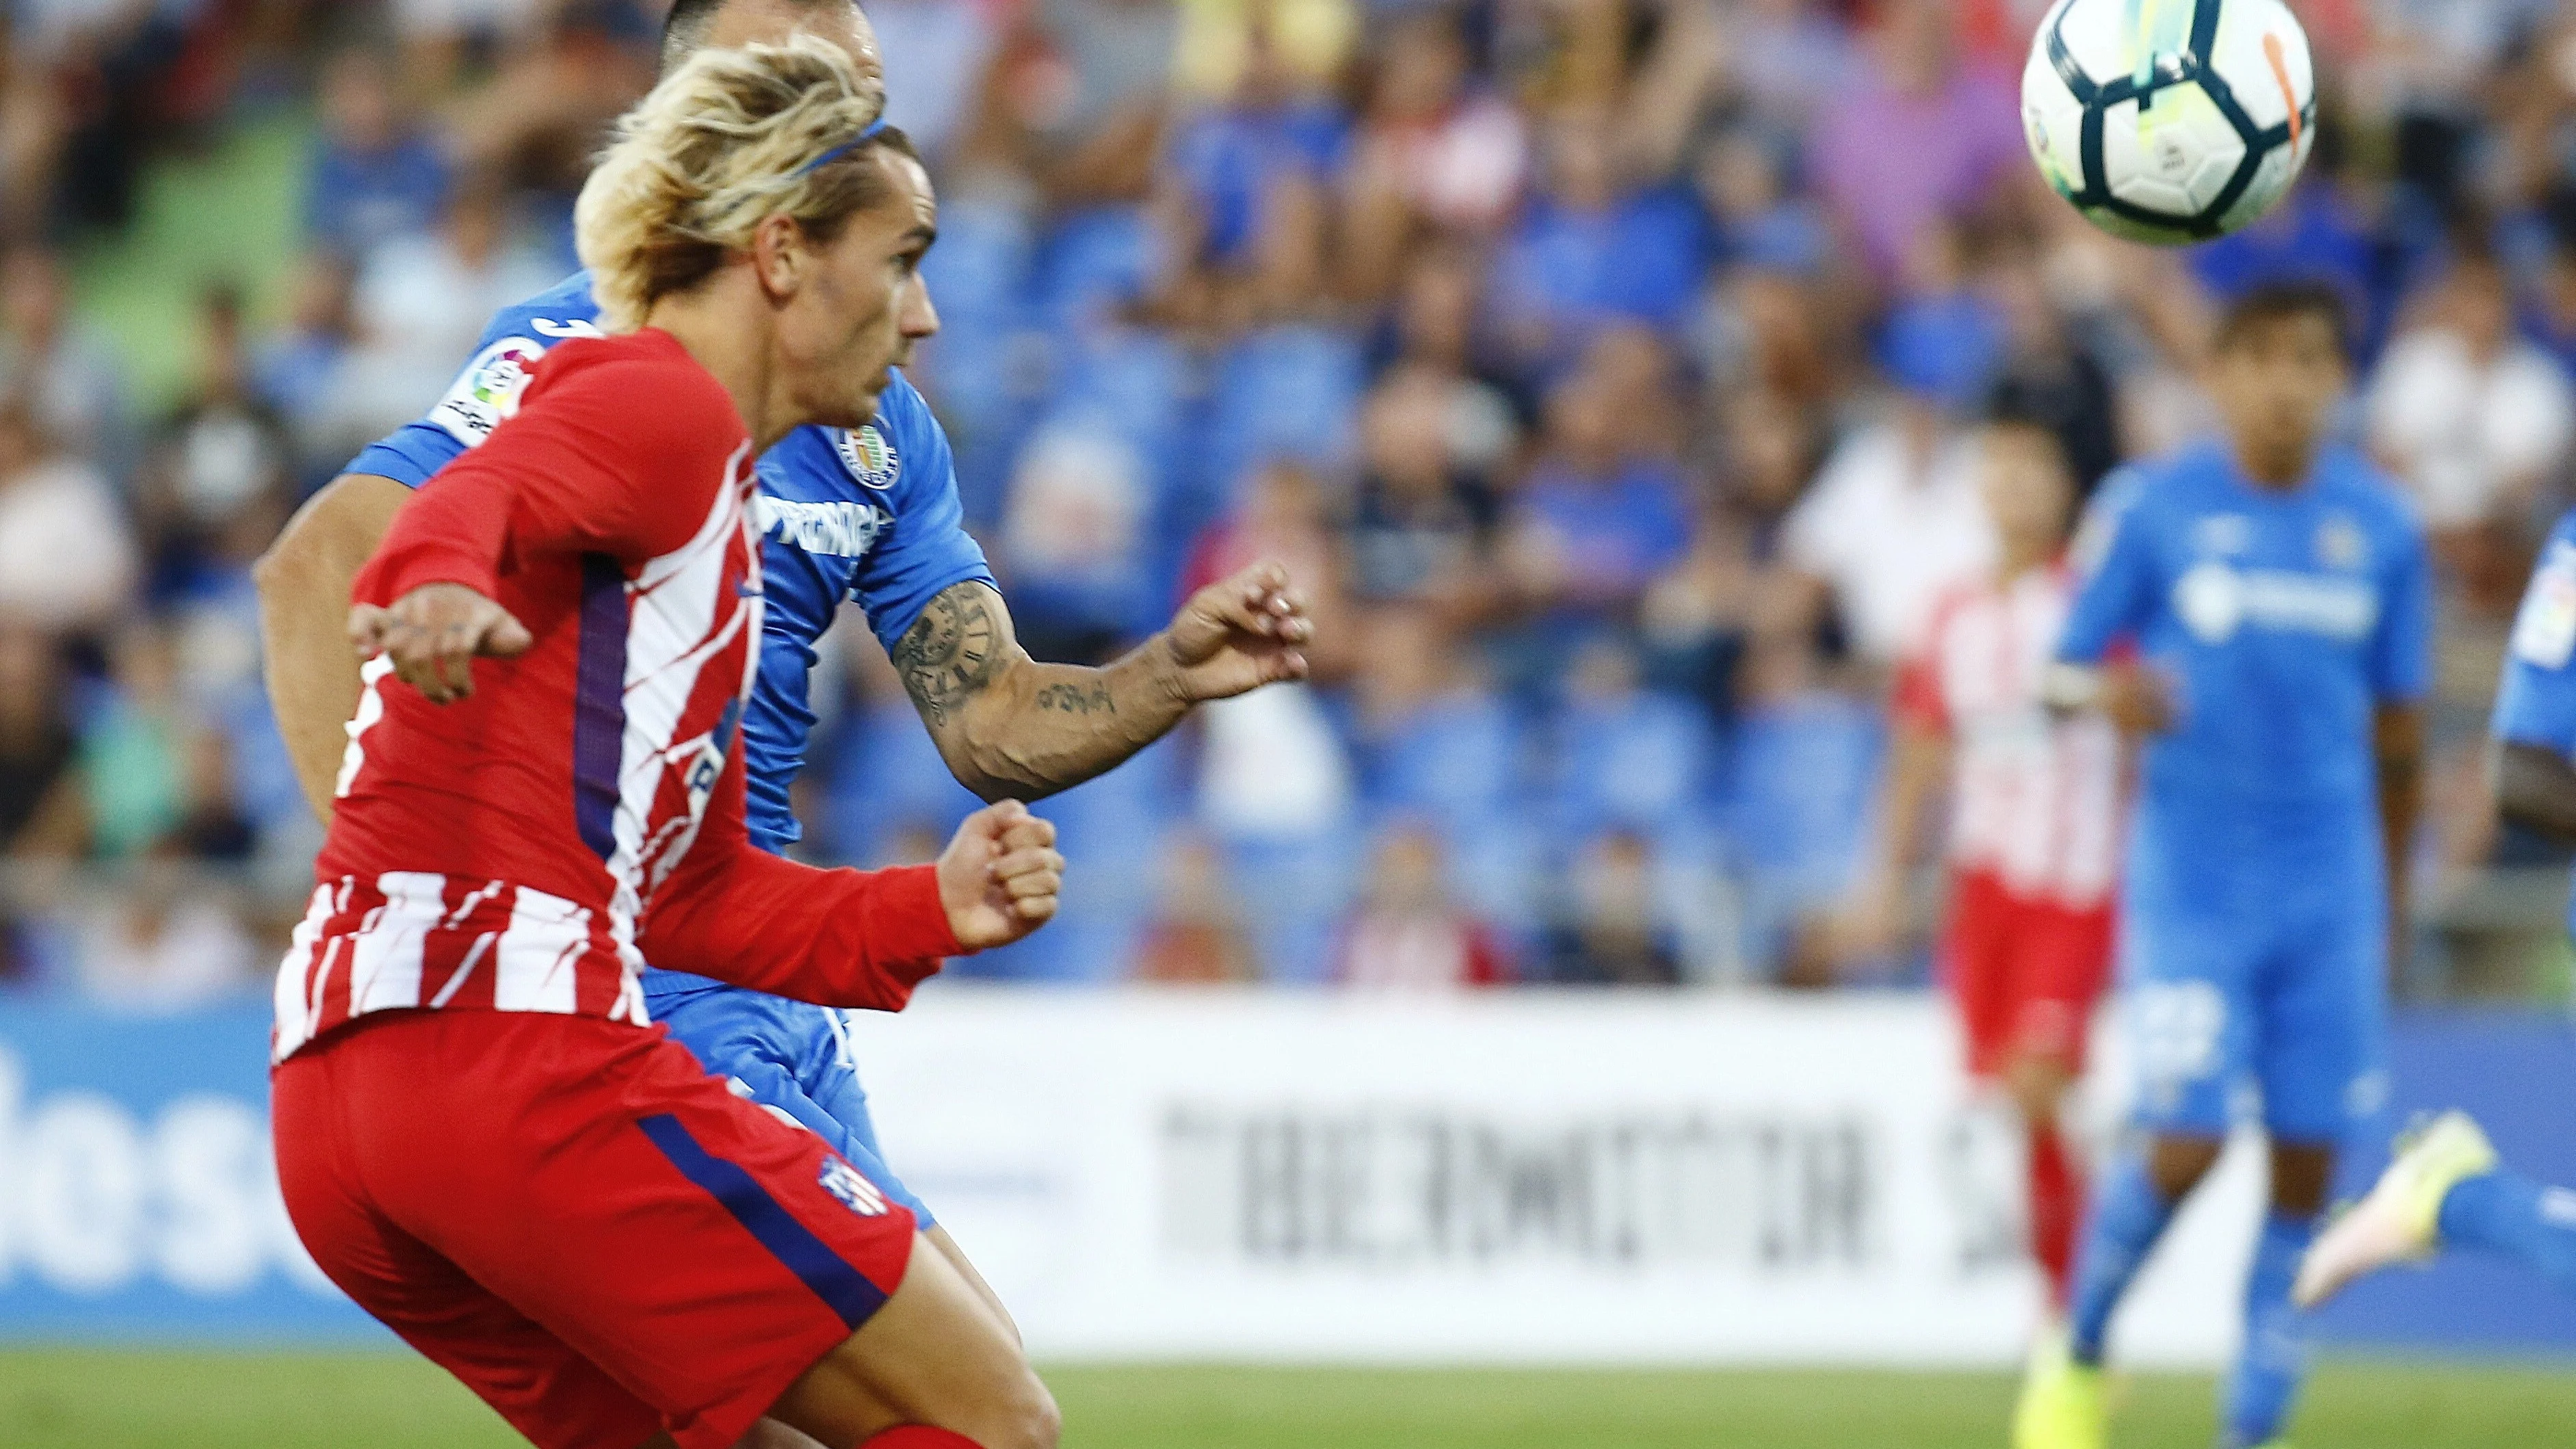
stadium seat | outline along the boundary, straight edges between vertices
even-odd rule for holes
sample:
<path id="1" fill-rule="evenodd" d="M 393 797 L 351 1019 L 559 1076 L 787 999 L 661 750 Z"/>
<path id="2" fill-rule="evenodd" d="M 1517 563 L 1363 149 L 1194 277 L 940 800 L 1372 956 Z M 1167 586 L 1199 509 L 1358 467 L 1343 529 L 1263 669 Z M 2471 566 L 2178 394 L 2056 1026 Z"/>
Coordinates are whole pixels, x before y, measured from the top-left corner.
<path id="1" fill-rule="evenodd" d="M 1570 836 L 1583 836 L 1614 824 L 1654 834 L 1681 821 L 1704 797 L 1715 754 L 1714 734 L 1705 712 L 1678 698 L 1653 692 L 1637 691 L 1604 699 L 1576 699 L 1563 706 L 1554 721 L 1556 758 L 1550 808 L 1559 828 Z"/>
<path id="2" fill-rule="evenodd" d="M 1361 348 L 1355 336 L 1320 326 L 1293 324 L 1260 329 L 1237 342 L 1218 361 L 1200 459 L 1205 484 L 1219 497 L 1230 501 L 1249 470 L 1267 459 L 1288 456 L 1327 472 L 1348 463 L 1355 435 L 1354 419 L 1363 384 Z"/>

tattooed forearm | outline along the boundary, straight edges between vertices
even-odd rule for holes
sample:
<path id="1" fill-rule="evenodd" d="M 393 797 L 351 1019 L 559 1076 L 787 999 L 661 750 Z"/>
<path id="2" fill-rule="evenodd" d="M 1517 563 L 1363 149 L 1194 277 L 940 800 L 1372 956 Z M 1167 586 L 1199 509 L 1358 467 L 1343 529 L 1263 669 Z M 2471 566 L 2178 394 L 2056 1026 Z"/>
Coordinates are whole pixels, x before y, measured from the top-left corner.
<path id="1" fill-rule="evenodd" d="M 914 625 L 898 641 L 890 656 L 917 708 L 934 728 L 945 724 L 952 713 L 989 684 L 1002 665 L 1007 642 L 994 617 L 985 588 L 968 583 L 944 591 L 931 601 Z"/>
<path id="2" fill-rule="evenodd" d="M 1109 684 L 1104 679 L 1087 687 L 1070 683 L 1060 683 L 1040 689 L 1034 697 L 1038 709 L 1087 714 L 1098 712 L 1115 714 L 1117 710 Z"/>
<path id="3" fill-rule="evenodd" d="M 1109 770 L 1170 729 L 1189 708 L 1183 693 L 1169 686 L 1169 652 L 1154 641 L 1102 669 L 1035 662 L 1018 645 L 1006 603 L 986 585 L 967 582 L 941 592 L 891 650 L 891 658 L 942 756 L 961 783 L 988 799 L 1041 797 Z"/>

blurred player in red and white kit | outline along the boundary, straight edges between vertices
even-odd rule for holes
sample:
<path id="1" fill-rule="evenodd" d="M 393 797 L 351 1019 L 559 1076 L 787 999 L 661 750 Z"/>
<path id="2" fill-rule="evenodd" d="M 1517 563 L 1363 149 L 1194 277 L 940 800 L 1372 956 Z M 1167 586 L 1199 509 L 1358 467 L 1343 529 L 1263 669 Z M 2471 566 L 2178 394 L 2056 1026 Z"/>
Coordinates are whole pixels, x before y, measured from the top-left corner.
<path id="1" fill-rule="evenodd" d="M 898 1204 L 814 1134 L 736 1096 L 644 1015 L 643 960 L 825 1005 L 899 1009 L 945 956 L 1016 940 L 1053 916 L 1062 867 L 1049 826 L 1009 801 L 971 816 L 937 864 L 872 873 L 804 867 L 751 845 L 738 735 L 762 631 L 761 551 L 747 512 L 757 454 L 800 425 L 865 425 L 927 294 L 908 284 L 935 228 L 926 185 L 871 151 L 883 89 L 840 48 L 801 36 L 784 45 L 701 51 L 630 113 L 576 206 L 576 231 L 608 336 L 564 341 L 541 360 L 512 417 L 409 501 L 358 581 L 350 630 L 368 664 L 310 910 L 278 974 L 273 1094 L 278 1175 L 298 1234 L 333 1281 L 545 1449 L 727 1449 L 765 1415 L 834 1449 L 1053 1449 L 1056 1413 L 1007 1328 Z"/>
<path id="2" fill-rule="evenodd" d="M 1884 955 L 1904 934 L 1908 883 L 1930 847 L 1935 819 L 1946 803 L 1950 886 L 1936 957 L 1961 1016 L 1975 1077 L 2002 1085 L 2027 1125 L 2030 1244 L 2062 1309 L 2083 1189 L 2058 1125 L 2065 1096 L 2082 1069 L 2089 1021 L 2110 974 L 2123 790 L 2118 732 L 2101 714 L 2051 715 L 2040 688 L 2075 588 L 2063 556 L 2074 491 L 2056 439 L 2039 426 L 2008 420 L 1987 425 L 1980 441 L 1981 490 L 1996 536 L 1999 562 L 1991 574 L 1955 585 L 1935 605 L 1897 680 L 1882 855 L 1852 916 L 1851 951 Z"/>

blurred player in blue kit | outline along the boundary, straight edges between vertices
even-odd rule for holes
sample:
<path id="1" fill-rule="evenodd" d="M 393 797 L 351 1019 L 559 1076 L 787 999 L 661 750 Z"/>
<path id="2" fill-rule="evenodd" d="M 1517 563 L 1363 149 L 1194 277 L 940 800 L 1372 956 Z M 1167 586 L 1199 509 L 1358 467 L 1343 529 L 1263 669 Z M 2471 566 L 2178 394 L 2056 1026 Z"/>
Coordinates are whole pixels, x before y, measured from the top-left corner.
<path id="1" fill-rule="evenodd" d="M 2409 1137 L 2370 1193 L 2321 1235 L 2300 1272 L 2295 1294 L 2303 1306 L 2319 1305 L 2353 1280 L 2393 1264 L 2427 1261 L 2443 1248 L 2468 1247 L 2518 1262 L 2569 1293 L 2576 1293 L 2576 1189 L 2548 1186 L 2504 1168 L 2481 1127 L 2465 1114 L 2449 1111 Z M 2576 843 L 2576 511 L 2559 519 L 2540 555 L 2514 624 L 2491 722 L 2494 743 L 2491 782 L 2501 816 L 2558 843 Z"/>
<path id="2" fill-rule="evenodd" d="M 2430 684 L 2429 558 L 2423 535 L 2390 482 L 2324 435 L 2350 378 L 2343 306 L 2325 288 L 2284 282 L 2246 293 L 2217 325 L 2206 373 L 2227 437 L 2113 477 L 2096 500 L 2076 548 L 2085 577 L 2060 644 L 2051 695 L 2061 705 L 2098 705 L 2146 742 L 2122 908 L 2123 1012 L 2139 1077 L 2133 1124 L 2143 1141 L 2104 1165 L 2078 1257 L 2066 1342 L 2035 1357 L 2015 1419 L 2016 1449 L 2097 1449 L 2108 1441 L 2100 1367 L 2112 1313 L 2179 1206 L 2215 1163 L 2247 1089 L 2257 1093 L 2269 1142 L 2271 1195 L 2246 1286 L 2244 1343 L 2226 1389 L 2221 1443 L 2231 1449 L 2278 1443 L 2305 1366 L 2290 1288 L 2325 1203 L 2338 1143 L 2384 1096 L 2382 1045 L 2391 944 L 2404 934 L 2403 856 L 2421 792 L 2422 700 Z M 2105 663 L 2120 642 L 2135 641 L 2136 658 Z"/>
<path id="3" fill-rule="evenodd" d="M 948 441 L 920 395 L 896 370 L 884 388 L 875 422 L 858 430 L 799 428 L 760 459 L 753 519 L 764 535 L 765 623 L 757 685 L 743 722 L 750 834 L 762 847 L 784 852 L 802 833 L 788 801 L 816 717 L 807 697 L 816 644 L 846 598 L 860 605 L 956 778 L 986 799 L 1042 797 L 1107 771 L 1170 730 L 1195 703 L 1302 676 L 1309 621 L 1283 567 L 1258 563 L 1193 595 L 1166 631 L 1100 668 L 1037 663 L 1021 649 L 980 547 L 964 530 Z M 558 339 L 599 335 L 586 273 L 495 318 L 460 377 L 424 418 L 370 447 L 298 513 L 258 571 L 272 700 L 308 795 L 326 819 L 359 686 L 358 661 L 342 632 L 352 579 L 410 490 L 483 441 L 510 412 L 529 370 Z M 646 973 L 650 1014 L 737 1091 L 822 1135 L 875 1183 L 917 1213 L 924 1230 L 1008 1322 L 1007 1313 L 928 1210 L 885 1165 L 840 1013 L 669 971 Z M 699 47 L 774 41 L 803 29 L 874 63 L 874 39 L 850 0 L 677 0 L 664 26 L 665 72 Z M 920 244 L 903 260 L 907 344 L 935 333 L 938 319 L 915 269 L 932 233 L 927 215 Z M 884 129 L 861 139 L 887 152 L 884 165 L 921 169 L 902 133 Z"/>

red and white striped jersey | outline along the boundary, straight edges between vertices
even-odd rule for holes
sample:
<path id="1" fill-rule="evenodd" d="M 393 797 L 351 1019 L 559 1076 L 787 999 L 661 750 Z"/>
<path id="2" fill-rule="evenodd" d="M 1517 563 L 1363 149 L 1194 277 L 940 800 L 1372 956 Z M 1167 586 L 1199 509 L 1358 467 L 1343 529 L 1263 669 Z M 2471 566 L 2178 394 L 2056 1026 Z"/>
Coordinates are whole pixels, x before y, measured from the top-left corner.
<path id="1" fill-rule="evenodd" d="M 470 1008 L 569 1013 L 645 1023 L 637 972 L 645 961 L 828 1004 L 897 1008 L 956 946 L 929 867 L 883 872 L 817 871 L 752 848 L 743 829 L 743 769 L 733 746 L 753 678 L 761 623 L 760 552 L 745 509 L 753 486 L 751 441 L 727 394 L 667 333 L 563 342 L 540 362 L 514 417 L 416 493 L 357 582 L 355 598 L 382 605 L 430 582 L 459 582 L 501 603 L 535 640 L 519 658 L 476 660 L 472 697 L 440 708 L 394 678 L 388 659 L 369 661 L 309 909 L 278 972 L 275 1060 L 365 1013 L 389 1009 Z"/>
<path id="2" fill-rule="evenodd" d="M 2082 908 L 2107 900 L 2115 883 L 2121 843 L 2123 781 L 2119 738 L 2110 721 L 2096 714 L 2056 716 L 2041 703 L 2041 683 L 2073 598 L 2075 582 L 2068 570 L 2051 566 L 1998 584 L 1990 577 L 1956 585 L 1941 597 L 1898 677 L 1894 704 L 1901 719 L 1952 738 L 1954 750 L 1949 856 L 1956 868 L 1993 872 L 2014 895 Z"/>

